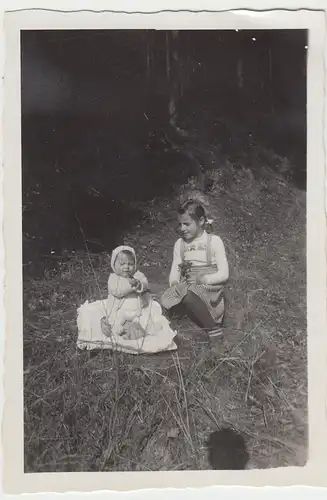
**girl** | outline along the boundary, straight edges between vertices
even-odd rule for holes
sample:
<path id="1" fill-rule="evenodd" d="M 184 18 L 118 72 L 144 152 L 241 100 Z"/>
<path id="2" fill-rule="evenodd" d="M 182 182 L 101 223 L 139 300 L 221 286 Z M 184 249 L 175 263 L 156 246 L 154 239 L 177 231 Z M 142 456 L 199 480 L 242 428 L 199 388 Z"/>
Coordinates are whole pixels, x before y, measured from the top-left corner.
<path id="1" fill-rule="evenodd" d="M 171 270 L 169 280 L 170 287 L 164 293 L 161 300 L 162 305 L 167 311 L 181 303 L 184 307 L 189 317 L 197 324 L 208 332 L 210 340 L 213 341 L 223 333 L 221 328 L 224 312 L 223 284 L 229 279 L 229 270 L 224 245 L 220 237 L 209 233 L 205 230 L 205 226 L 208 221 L 203 207 L 198 201 L 188 200 L 179 208 L 179 220 L 182 237 L 175 243 Z"/>
<path id="2" fill-rule="evenodd" d="M 113 251 L 111 259 L 111 266 L 113 271 L 110 275 L 108 281 L 108 297 L 106 307 L 109 314 L 101 319 L 101 327 L 103 332 L 106 336 L 115 335 L 124 335 L 124 338 L 139 338 L 145 335 L 147 329 L 153 330 L 157 322 L 151 310 L 151 298 L 148 288 L 148 282 L 144 274 L 137 270 L 136 265 L 136 255 L 133 248 L 126 246 L 119 246 Z"/>
<path id="3" fill-rule="evenodd" d="M 173 339 L 177 333 L 171 329 L 168 320 L 163 316 L 161 306 L 152 296 L 149 290 L 148 282 L 144 274 L 137 270 L 137 261 L 134 249 L 127 246 L 120 246 L 112 252 L 111 262 L 112 272 L 109 276 L 108 283 L 108 298 L 91 302 L 87 301 L 78 308 L 77 315 L 78 336 L 77 344 L 80 349 L 94 349 L 105 348 L 126 352 L 131 354 L 154 353 L 178 349 Z"/>

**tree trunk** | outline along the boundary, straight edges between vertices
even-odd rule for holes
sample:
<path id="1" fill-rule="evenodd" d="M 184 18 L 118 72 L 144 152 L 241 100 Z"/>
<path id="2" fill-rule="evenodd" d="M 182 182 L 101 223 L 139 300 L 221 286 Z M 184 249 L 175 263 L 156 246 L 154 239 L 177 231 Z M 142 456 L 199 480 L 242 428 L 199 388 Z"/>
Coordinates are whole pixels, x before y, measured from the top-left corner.
<path id="1" fill-rule="evenodd" d="M 177 111 L 177 107 L 179 84 L 179 68 L 178 45 L 178 31 L 171 31 L 171 60 L 170 64 L 171 72 L 170 84 L 169 103 L 169 115 L 170 123 L 175 125 L 177 117 L 176 115 Z"/>
<path id="2" fill-rule="evenodd" d="M 197 178 L 198 184 L 202 189 L 205 183 L 205 174 L 197 154 L 194 151 L 194 140 L 186 130 L 182 129 L 178 126 L 178 102 L 181 96 L 181 78 L 182 74 L 181 69 L 187 62 L 180 57 L 179 44 L 179 31 L 167 32 L 166 43 L 166 72 L 169 92 L 168 99 L 168 111 L 170 130 L 166 135 L 167 139 L 170 143 L 173 149 L 186 156 L 193 168 L 194 176 Z"/>
<path id="3" fill-rule="evenodd" d="M 271 44 L 269 44 L 268 54 L 269 60 L 269 90 L 270 106 L 270 110 L 273 115 L 275 112 L 274 100 L 273 87 L 273 83 L 272 64 L 272 55 Z"/>
<path id="4" fill-rule="evenodd" d="M 243 74 L 243 59 L 241 58 L 240 57 L 237 61 L 237 76 L 238 86 L 240 89 L 243 88 L 244 79 Z"/>
<path id="5" fill-rule="evenodd" d="M 144 72 L 146 96 L 146 108 L 144 114 L 145 119 L 150 122 L 152 121 L 153 109 L 153 92 L 154 84 L 153 77 L 154 73 L 153 68 L 154 64 L 153 51 L 153 46 L 154 42 L 152 34 L 150 30 L 146 30 L 144 37 L 144 49 L 145 65 Z"/>
<path id="6" fill-rule="evenodd" d="M 170 78 L 170 46 L 169 37 L 169 33 L 170 32 L 166 31 L 166 75 L 167 83 L 169 86 Z"/>
<path id="7" fill-rule="evenodd" d="M 168 45 L 166 42 L 166 54 L 169 50 L 169 64 L 167 64 L 167 69 L 169 66 L 169 94 L 168 105 L 169 123 L 179 135 L 184 136 L 182 137 L 188 136 L 187 132 L 178 127 L 177 122 L 178 115 L 177 110 L 178 102 L 180 95 L 180 66 L 182 63 L 179 56 L 178 43 L 179 45 L 179 32 L 175 30 L 168 33 Z"/>
<path id="8" fill-rule="evenodd" d="M 146 30 L 145 36 L 145 40 L 146 60 L 146 69 L 147 85 L 149 86 L 150 81 L 151 77 L 151 45 L 150 34 L 149 30 Z"/>

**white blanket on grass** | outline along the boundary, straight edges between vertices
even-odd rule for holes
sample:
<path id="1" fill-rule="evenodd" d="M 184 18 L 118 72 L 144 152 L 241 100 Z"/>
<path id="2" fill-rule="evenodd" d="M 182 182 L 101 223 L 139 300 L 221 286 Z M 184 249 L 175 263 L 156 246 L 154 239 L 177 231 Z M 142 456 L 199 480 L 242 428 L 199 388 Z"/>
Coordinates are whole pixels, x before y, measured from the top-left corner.
<path id="1" fill-rule="evenodd" d="M 128 340 L 118 336 L 107 337 L 102 333 L 101 326 L 101 319 L 108 314 L 106 300 L 100 300 L 93 302 L 86 302 L 78 308 L 77 315 L 78 336 L 77 345 L 80 349 L 85 349 L 89 350 L 96 349 L 108 349 L 120 351 L 132 354 L 144 354 L 157 353 L 163 351 L 169 351 L 176 350 L 177 346 L 173 340 L 177 332 L 172 330 L 167 319 L 162 314 L 162 310 L 160 304 L 154 300 L 152 302 L 152 314 L 155 315 L 157 324 L 161 324 L 161 328 L 157 329 L 153 334 L 149 334 L 140 339 L 134 340 Z"/>

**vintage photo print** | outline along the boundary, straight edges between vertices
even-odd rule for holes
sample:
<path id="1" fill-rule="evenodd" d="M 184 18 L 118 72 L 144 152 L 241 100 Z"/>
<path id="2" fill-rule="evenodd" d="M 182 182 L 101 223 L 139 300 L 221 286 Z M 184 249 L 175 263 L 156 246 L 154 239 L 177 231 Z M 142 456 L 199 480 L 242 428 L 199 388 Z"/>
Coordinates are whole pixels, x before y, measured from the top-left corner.
<path id="1" fill-rule="evenodd" d="M 149 15 L 103 13 L 15 12 L 5 15 L 6 55 L 5 81 L 4 196 L 6 279 L 6 330 L 4 434 L 5 486 L 8 492 L 79 491 L 227 484 L 268 485 L 321 483 L 327 455 L 320 449 L 326 436 L 324 406 L 326 334 L 325 305 L 323 104 L 324 92 L 324 14 L 316 11 L 269 11 L 263 15 L 232 13 L 165 13 Z"/>

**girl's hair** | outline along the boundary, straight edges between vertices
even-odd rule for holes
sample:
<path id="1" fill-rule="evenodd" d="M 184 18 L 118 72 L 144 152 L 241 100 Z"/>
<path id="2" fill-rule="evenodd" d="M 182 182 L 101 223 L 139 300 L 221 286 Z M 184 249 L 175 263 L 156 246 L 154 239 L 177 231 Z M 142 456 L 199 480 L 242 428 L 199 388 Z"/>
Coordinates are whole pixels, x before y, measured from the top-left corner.
<path id="1" fill-rule="evenodd" d="M 207 220 L 206 214 L 204 208 L 201 203 L 198 202 L 190 199 L 183 203 L 180 207 L 177 214 L 182 215 L 188 213 L 192 219 L 198 222 L 202 217 L 206 220 Z"/>
<path id="2" fill-rule="evenodd" d="M 213 229 L 212 225 L 213 221 L 208 219 L 205 210 L 203 206 L 200 202 L 190 199 L 181 205 L 178 211 L 178 214 L 181 215 L 188 213 L 192 219 L 197 222 L 203 217 L 205 220 L 205 228 L 207 232 L 212 233 Z"/>
<path id="3" fill-rule="evenodd" d="M 213 233 L 212 220 L 208 220 L 205 210 L 203 206 L 200 202 L 190 199 L 181 204 L 177 214 L 182 215 L 188 213 L 192 219 L 197 222 L 203 217 L 205 220 L 205 228 L 209 233 Z"/>

